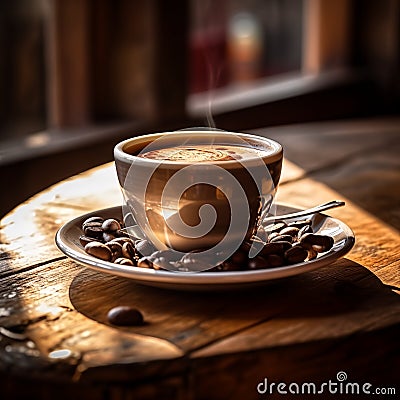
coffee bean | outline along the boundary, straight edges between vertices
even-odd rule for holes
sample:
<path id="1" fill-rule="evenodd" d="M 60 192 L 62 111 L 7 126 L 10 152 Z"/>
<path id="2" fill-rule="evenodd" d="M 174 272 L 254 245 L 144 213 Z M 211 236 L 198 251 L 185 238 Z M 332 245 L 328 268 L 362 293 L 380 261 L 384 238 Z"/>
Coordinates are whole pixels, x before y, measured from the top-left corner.
<path id="1" fill-rule="evenodd" d="M 86 224 L 84 230 L 84 235 L 90 237 L 96 238 L 100 240 L 103 240 L 103 233 L 102 224 L 98 222 L 90 222 Z"/>
<path id="2" fill-rule="evenodd" d="M 248 269 L 253 270 L 263 269 L 268 267 L 268 263 L 267 263 L 266 259 L 260 256 L 257 256 L 249 260 L 247 265 Z"/>
<path id="3" fill-rule="evenodd" d="M 316 258 L 318 254 L 315 250 L 311 248 L 312 249 L 307 249 L 308 253 L 308 257 L 307 257 L 306 261 L 308 261 L 312 260 Z"/>
<path id="4" fill-rule="evenodd" d="M 102 239 L 103 237 L 104 242 L 108 242 L 116 238 L 112 233 L 108 232 L 103 232 Z"/>
<path id="5" fill-rule="evenodd" d="M 117 231 L 121 229 L 121 226 L 119 222 L 115 219 L 106 219 L 102 224 L 102 229 L 106 232 L 113 232 Z"/>
<path id="6" fill-rule="evenodd" d="M 287 225 L 284 221 L 280 222 L 266 226 L 264 226 L 264 229 L 267 235 L 269 235 L 273 233 L 278 232 L 287 226 Z"/>
<path id="7" fill-rule="evenodd" d="M 121 244 L 121 247 L 124 243 L 129 242 L 133 245 L 135 245 L 135 243 L 131 238 L 127 237 L 116 237 L 110 241 L 110 243 L 113 242 L 113 243 L 115 242 Z"/>
<path id="8" fill-rule="evenodd" d="M 270 240 L 270 243 L 273 243 L 279 241 L 285 241 L 291 243 L 292 243 L 293 239 L 294 238 L 290 235 L 279 235 Z"/>
<path id="9" fill-rule="evenodd" d="M 302 227 L 299 231 L 297 235 L 298 239 L 301 239 L 302 236 L 307 233 L 313 233 L 313 230 L 311 226 L 310 225 L 306 225 Z"/>
<path id="10" fill-rule="evenodd" d="M 153 268 L 153 263 L 146 258 L 147 257 L 141 257 L 137 262 L 137 266 L 140 268 Z"/>
<path id="11" fill-rule="evenodd" d="M 135 266 L 134 262 L 130 259 L 123 257 L 118 257 L 120 258 L 116 258 L 114 262 L 115 264 L 131 266 Z"/>
<path id="12" fill-rule="evenodd" d="M 276 237 L 280 235 L 279 234 L 278 232 L 275 232 L 271 233 L 268 237 L 268 242 L 272 242 L 270 241 L 272 240 Z"/>
<path id="13" fill-rule="evenodd" d="M 154 252 L 156 250 L 152 244 L 147 240 L 143 239 L 144 240 L 139 240 L 135 242 L 135 247 L 138 253 L 143 256 L 148 256 Z"/>
<path id="14" fill-rule="evenodd" d="M 324 252 L 329 250 L 333 247 L 334 241 L 334 240 L 331 236 L 308 233 L 306 234 L 305 234 L 301 237 L 300 242 L 301 246 L 302 246 L 307 249 L 312 249 L 316 251 L 317 252 Z"/>
<path id="15" fill-rule="evenodd" d="M 121 238 L 130 238 L 130 235 L 126 232 L 124 230 L 120 229 L 115 232 L 116 237 Z"/>
<path id="16" fill-rule="evenodd" d="M 100 242 L 94 241 L 87 244 L 86 243 L 85 250 L 86 252 L 91 255 L 106 261 L 111 261 L 112 255 L 112 253 L 110 249 L 104 244 Z"/>
<path id="17" fill-rule="evenodd" d="M 82 224 L 82 230 L 85 230 L 86 225 L 91 223 L 94 222 L 99 223 L 101 225 L 103 222 L 104 220 L 105 219 L 99 216 L 94 216 L 85 220 Z"/>
<path id="18" fill-rule="evenodd" d="M 136 254 L 134 246 L 129 242 L 125 242 L 122 246 L 122 256 L 129 259 L 133 260 L 135 258 Z"/>
<path id="19" fill-rule="evenodd" d="M 111 251 L 112 255 L 112 262 L 116 262 L 114 261 L 122 256 L 122 248 L 121 244 L 116 242 L 110 241 L 111 242 L 107 242 L 106 245 Z"/>
<path id="20" fill-rule="evenodd" d="M 267 243 L 262 249 L 260 253 L 262 256 L 266 256 L 270 254 L 278 254 L 283 255 L 286 250 L 291 247 L 290 243 L 286 241 L 276 241 L 278 242 Z"/>
<path id="21" fill-rule="evenodd" d="M 307 258 L 308 254 L 307 250 L 302 247 L 303 246 L 296 245 L 287 250 L 284 255 L 286 260 L 290 264 L 294 264 L 302 262 Z"/>
<path id="22" fill-rule="evenodd" d="M 281 235 L 289 235 L 293 237 L 297 237 L 299 230 L 299 228 L 291 226 L 284 228 L 278 233 Z"/>
<path id="23" fill-rule="evenodd" d="M 130 306 L 118 306 L 113 308 L 108 312 L 107 317 L 109 322 L 114 325 L 123 326 L 138 326 L 144 324 L 144 319 L 142 313 L 137 309 Z"/>
<path id="24" fill-rule="evenodd" d="M 310 226 L 312 225 L 312 221 L 309 219 L 305 219 L 307 220 L 299 220 L 293 221 L 289 223 L 288 222 L 288 226 L 292 227 L 296 227 L 300 229 L 304 227 L 305 226 Z"/>
<path id="25" fill-rule="evenodd" d="M 82 234 L 79 238 L 80 243 L 83 247 L 87 244 L 93 241 L 98 241 L 94 238 L 83 235 Z"/>

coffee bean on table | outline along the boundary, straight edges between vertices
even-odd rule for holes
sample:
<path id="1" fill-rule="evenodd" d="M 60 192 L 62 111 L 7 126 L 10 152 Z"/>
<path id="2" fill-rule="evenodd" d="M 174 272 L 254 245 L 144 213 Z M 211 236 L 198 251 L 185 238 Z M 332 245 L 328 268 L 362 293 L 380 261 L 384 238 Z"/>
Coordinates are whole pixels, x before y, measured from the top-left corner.
<path id="1" fill-rule="evenodd" d="M 85 251 L 89 254 L 106 261 L 111 261 L 112 255 L 112 253 L 109 247 L 102 243 L 100 242 L 95 241 L 88 243 L 85 247 Z"/>
<path id="2" fill-rule="evenodd" d="M 109 322 L 114 325 L 121 326 L 139 326 L 144 324 L 144 320 L 143 315 L 138 309 L 130 306 L 118 306 L 113 308 L 108 312 L 107 317 Z"/>

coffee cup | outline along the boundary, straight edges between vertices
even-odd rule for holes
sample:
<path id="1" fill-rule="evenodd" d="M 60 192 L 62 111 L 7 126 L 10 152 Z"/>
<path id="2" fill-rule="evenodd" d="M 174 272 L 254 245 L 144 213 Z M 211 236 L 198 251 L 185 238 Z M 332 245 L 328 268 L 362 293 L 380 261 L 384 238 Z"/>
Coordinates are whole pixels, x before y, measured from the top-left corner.
<path id="1" fill-rule="evenodd" d="M 229 132 L 207 128 L 192 128 L 188 130 L 152 134 L 135 137 L 125 140 L 115 146 L 114 155 L 117 174 L 125 201 L 125 207 L 148 240 L 159 250 L 172 249 L 178 252 L 219 252 L 232 253 L 246 240 L 252 237 L 257 230 L 261 220 L 269 211 L 277 189 L 281 172 L 283 153 L 282 146 L 273 140 L 263 137 L 249 134 Z"/>

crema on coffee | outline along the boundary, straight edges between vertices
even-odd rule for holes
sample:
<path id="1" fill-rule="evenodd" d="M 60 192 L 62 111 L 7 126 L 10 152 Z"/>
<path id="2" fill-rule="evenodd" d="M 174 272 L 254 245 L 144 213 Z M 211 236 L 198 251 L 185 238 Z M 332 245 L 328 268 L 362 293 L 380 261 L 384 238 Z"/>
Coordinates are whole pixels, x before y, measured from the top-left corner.
<path id="1" fill-rule="evenodd" d="M 221 146 L 205 145 L 193 145 L 191 146 L 178 146 L 154 150 L 146 151 L 138 155 L 139 157 L 159 160 L 164 161 L 172 161 L 189 163 L 208 162 L 214 162 L 250 159 L 256 157 L 263 157 L 269 154 L 268 150 L 251 147 L 228 145 Z"/>

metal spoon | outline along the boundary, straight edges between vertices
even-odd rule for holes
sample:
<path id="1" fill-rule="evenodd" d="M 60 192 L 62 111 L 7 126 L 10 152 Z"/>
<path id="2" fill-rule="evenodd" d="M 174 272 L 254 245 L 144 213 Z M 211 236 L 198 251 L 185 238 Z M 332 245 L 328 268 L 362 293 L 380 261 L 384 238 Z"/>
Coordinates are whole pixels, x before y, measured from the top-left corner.
<path id="1" fill-rule="evenodd" d="M 295 212 L 281 215 L 271 216 L 264 218 L 262 223 L 264 226 L 266 222 L 272 222 L 270 221 L 289 219 L 298 217 L 307 216 L 313 214 L 330 209 L 343 206 L 344 206 L 346 202 L 333 200 L 333 201 L 328 202 L 308 209 Z"/>

